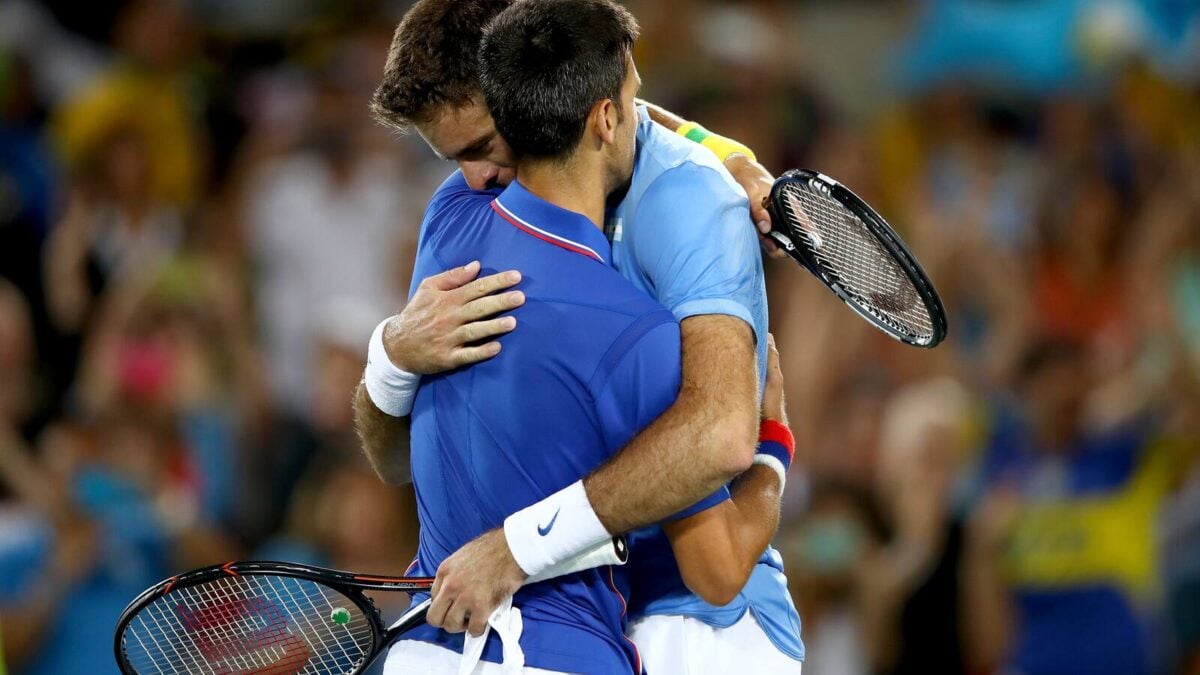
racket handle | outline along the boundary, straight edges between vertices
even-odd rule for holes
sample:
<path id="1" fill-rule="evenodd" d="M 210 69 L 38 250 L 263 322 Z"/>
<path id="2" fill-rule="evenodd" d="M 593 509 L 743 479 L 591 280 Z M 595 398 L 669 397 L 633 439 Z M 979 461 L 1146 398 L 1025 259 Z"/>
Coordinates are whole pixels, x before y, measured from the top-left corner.
<path id="1" fill-rule="evenodd" d="M 605 542 L 570 559 L 546 569 L 525 581 L 526 585 L 536 583 L 557 577 L 609 565 L 623 565 L 628 559 L 628 549 L 624 536 L 615 536 L 609 541 Z"/>

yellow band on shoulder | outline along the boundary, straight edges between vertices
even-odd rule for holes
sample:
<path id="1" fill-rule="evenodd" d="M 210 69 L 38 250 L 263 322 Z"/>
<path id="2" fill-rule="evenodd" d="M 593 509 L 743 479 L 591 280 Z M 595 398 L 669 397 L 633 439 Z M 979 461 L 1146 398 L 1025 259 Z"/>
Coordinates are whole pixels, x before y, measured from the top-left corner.
<path id="1" fill-rule="evenodd" d="M 744 154 L 753 161 L 757 161 L 755 154 L 747 146 L 734 140 L 710 132 L 695 122 L 686 122 L 677 129 L 676 133 L 706 147 L 724 163 L 732 154 Z"/>

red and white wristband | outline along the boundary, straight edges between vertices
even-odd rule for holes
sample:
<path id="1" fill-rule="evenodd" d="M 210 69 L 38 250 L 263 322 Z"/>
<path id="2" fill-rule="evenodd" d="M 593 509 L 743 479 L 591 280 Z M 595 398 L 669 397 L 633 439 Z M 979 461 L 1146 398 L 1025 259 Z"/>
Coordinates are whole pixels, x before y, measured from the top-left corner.
<path id="1" fill-rule="evenodd" d="M 760 464 L 772 469 L 778 474 L 780 480 L 781 488 L 786 484 L 786 476 L 795 453 L 795 443 L 793 435 L 788 426 L 775 420 L 767 419 L 760 424 L 759 444 L 753 460 L 753 464 Z"/>
<path id="2" fill-rule="evenodd" d="M 364 375 L 364 385 L 373 404 L 381 411 L 393 417 L 402 417 L 410 415 L 420 379 L 420 375 L 407 372 L 396 366 L 386 352 L 383 339 L 384 331 L 391 317 L 380 323 L 373 332 L 368 347 L 368 357 Z"/>

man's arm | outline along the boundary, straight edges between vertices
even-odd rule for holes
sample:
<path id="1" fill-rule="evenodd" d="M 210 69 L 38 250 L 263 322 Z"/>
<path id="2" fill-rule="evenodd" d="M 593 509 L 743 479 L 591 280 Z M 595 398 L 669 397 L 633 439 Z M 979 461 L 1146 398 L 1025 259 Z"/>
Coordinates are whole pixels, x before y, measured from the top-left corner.
<path id="1" fill-rule="evenodd" d="M 753 465 L 758 427 L 756 358 L 753 332 L 743 320 L 728 315 L 700 315 L 687 318 L 681 324 L 682 362 L 682 387 L 674 404 L 605 464 L 581 481 L 586 499 L 602 527 L 599 539 L 656 523 L 707 497 Z M 507 542 L 504 528 L 496 528 L 469 542 L 440 564 L 431 593 L 434 600 L 426 617 L 429 624 L 453 632 L 467 631 L 480 636 L 492 611 L 523 584 L 528 575 L 517 562 Z"/>
<path id="2" fill-rule="evenodd" d="M 364 382 L 360 381 L 354 396 L 354 423 L 365 454 L 371 466 L 382 481 L 394 485 L 402 485 L 411 482 L 409 461 L 410 453 L 410 441 L 409 437 L 410 417 L 394 417 L 383 412 L 371 401 Z"/>
<path id="3" fill-rule="evenodd" d="M 516 324 L 513 317 L 494 318 L 498 314 L 512 310 L 524 303 L 524 294 L 519 291 L 503 292 L 520 282 L 520 273 L 510 271 L 477 278 L 481 264 L 473 262 L 427 278 L 422 281 L 401 313 L 391 318 L 383 332 L 383 348 L 392 366 L 407 373 L 418 375 L 437 373 L 492 358 L 501 351 L 500 343 L 494 340 L 482 344 L 478 342 L 512 331 Z M 396 484 L 409 482 L 409 420 L 406 414 L 396 416 L 386 413 L 371 399 L 364 376 L 354 396 L 355 425 L 368 460 L 383 481 Z"/>
<path id="4" fill-rule="evenodd" d="M 745 586 L 755 566 L 777 531 L 786 469 L 793 451 L 789 433 L 786 448 L 775 438 L 760 439 L 760 447 L 764 449 L 774 442 L 779 453 L 785 451 L 779 468 L 771 468 L 770 461 L 758 462 L 734 481 L 729 499 L 713 507 L 679 520 L 662 524 L 669 539 L 685 585 L 708 603 L 719 606 L 730 603 Z M 766 388 L 762 408 L 763 418 L 777 423 L 772 427 L 770 422 L 764 422 L 764 430 L 787 428 L 783 390 L 783 380 L 774 340 L 770 338 Z"/>
<path id="5" fill-rule="evenodd" d="M 610 460 L 583 480 L 588 498 L 605 529 L 614 533 L 626 532 L 661 521 L 716 491 L 752 466 L 758 426 L 757 385 L 754 336 L 747 323 L 727 315 L 704 315 L 687 318 L 681 324 L 682 358 L 682 388 L 675 403 Z"/>

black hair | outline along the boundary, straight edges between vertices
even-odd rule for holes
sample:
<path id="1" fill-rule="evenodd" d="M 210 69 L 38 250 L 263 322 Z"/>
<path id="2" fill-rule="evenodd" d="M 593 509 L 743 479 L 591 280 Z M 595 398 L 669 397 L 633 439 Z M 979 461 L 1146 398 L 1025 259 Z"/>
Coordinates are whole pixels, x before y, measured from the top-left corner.
<path id="1" fill-rule="evenodd" d="M 627 61 L 640 29 L 631 13 L 610 0 L 521 0 L 499 14 L 485 31 L 480 51 L 480 76 L 483 92 L 499 133 L 506 139 L 515 156 L 548 159 L 566 157 L 582 139 L 588 115 L 596 102 L 606 99 L 618 100 L 627 72 Z"/>

